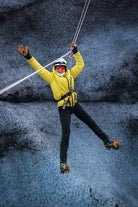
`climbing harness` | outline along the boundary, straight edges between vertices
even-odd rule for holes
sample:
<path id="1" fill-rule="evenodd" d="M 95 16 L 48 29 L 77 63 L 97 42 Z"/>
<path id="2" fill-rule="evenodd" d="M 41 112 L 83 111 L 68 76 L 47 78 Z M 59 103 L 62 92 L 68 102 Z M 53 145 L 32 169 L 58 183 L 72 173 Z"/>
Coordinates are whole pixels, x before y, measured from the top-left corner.
<path id="1" fill-rule="evenodd" d="M 73 91 L 73 89 L 71 90 L 66 94 L 63 96 L 68 97 L 65 103 L 64 103 L 62 108 L 65 109 L 67 105 L 69 102 L 70 97 Z"/>
<path id="2" fill-rule="evenodd" d="M 59 59 L 59 58 L 55 60 L 43 67 L 27 76 L 21 79 L 6 87 L 0 90 L 0 95 L 12 88 L 24 81 L 33 76 L 41 71 L 45 68 L 49 66 Z M 90 0 L 86 0 L 83 8 L 79 22 L 72 42 L 76 42 L 78 38 L 78 36 L 80 32 L 82 25 L 88 9 L 89 3 L 90 5 Z M 70 65 L 71 63 L 72 53 L 71 52 L 73 51 L 69 50 L 66 54 L 62 55 L 60 58 L 68 56 L 70 58 L 69 62 L 70 60 Z M 70 74 L 70 90 L 72 90 L 72 74 Z"/>

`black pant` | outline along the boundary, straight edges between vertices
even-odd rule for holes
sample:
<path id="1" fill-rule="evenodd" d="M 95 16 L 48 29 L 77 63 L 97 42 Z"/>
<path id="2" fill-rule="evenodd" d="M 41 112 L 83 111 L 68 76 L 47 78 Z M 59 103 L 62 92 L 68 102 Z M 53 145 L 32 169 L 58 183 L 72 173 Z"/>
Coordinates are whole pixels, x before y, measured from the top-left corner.
<path id="1" fill-rule="evenodd" d="M 71 118 L 71 114 L 73 113 L 82 121 L 90 128 L 94 131 L 94 133 L 105 143 L 109 141 L 108 137 L 99 127 L 95 122 L 89 115 L 80 105 L 79 103 L 76 103 L 76 105 L 72 107 L 67 107 L 64 109 L 61 107 L 58 108 L 59 112 L 62 129 L 62 137 L 60 147 L 60 161 L 62 162 L 66 162 L 67 160 L 67 151 L 69 143 L 70 129 Z"/>

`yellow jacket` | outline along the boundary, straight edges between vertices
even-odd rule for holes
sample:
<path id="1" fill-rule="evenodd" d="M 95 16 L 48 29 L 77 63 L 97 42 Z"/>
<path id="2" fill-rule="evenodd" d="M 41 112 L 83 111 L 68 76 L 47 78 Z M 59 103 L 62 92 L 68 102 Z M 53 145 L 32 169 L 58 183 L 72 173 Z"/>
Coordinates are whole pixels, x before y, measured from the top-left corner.
<path id="1" fill-rule="evenodd" d="M 38 75 L 40 75 L 42 79 L 46 81 L 50 86 L 55 100 L 59 101 L 58 102 L 57 106 L 63 106 L 65 102 L 66 102 L 68 98 L 67 97 L 61 100 L 60 100 L 62 96 L 66 94 L 70 91 L 70 86 L 74 91 L 74 79 L 80 74 L 84 67 L 84 62 L 80 52 L 78 52 L 72 56 L 74 56 L 76 63 L 76 65 L 75 66 L 71 68 L 71 72 L 68 68 L 64 75 L 60 77 L 60 76 L 57 75 L 55 69 L 53 68 L 52 72 L 50 72 L 46 69 L 45 68 L 39 72 L 38 71 Z M 28 60 L 27 61 L 31 67 L 35 70 L 38 70 L 43 67 L 34 57 L 33 57 Z M 68 106 L 74 106 L 77 101 L 77 96 L 76 92 L 73 91 L 69 99 Z M 70 76 L 72 76 L 71 78 L 71 82 L 70 80 Z"/>

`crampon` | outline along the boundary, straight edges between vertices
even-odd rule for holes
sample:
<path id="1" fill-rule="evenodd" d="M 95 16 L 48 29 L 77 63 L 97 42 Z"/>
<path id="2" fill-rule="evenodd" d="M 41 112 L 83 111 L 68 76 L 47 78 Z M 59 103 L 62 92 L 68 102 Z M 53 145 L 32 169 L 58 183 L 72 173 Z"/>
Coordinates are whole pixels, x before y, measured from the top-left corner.
<path id="1" fill-rule="evenodd" d="M 70 172 L 70 169 L 68 164 L 64 163 L 60 163 L 60 172 L 64 174 L 65 172 L 66 174 Z"/>
<path id="2" fill-rule="evenodd" d="M 107 143 L 103 145 L 107 148 L 105 149 L 112 149 L 117 150 L 123 147 L 121 146 L 120 146 L 119 142 L 122 142 L 124 140 L 112 140 L 114 141 L 109 141 L 111 142 Z"/>

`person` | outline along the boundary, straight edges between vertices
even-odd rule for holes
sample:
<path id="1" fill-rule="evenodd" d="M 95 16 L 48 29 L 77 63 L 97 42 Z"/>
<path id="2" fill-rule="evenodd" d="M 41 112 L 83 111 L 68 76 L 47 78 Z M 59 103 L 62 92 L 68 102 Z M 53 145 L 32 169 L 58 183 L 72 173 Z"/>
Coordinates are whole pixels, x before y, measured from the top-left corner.
<path id="1" fill-rule="evenodd" d="M 96 123 L 89 115 L 81 106 L 77 99 L 77 94 L 74 90 L 74 81 L 82 71 L 84 68 L 84 62 L 83 58 L 81 54 L 78 50 L 77 44 L 72 42 L 71 49 L 72 55 L 75 60 L 75 65 L 70 69 L 68 69 L 67 63 L 64 58 L 60 58 L 54 62 L 51 72 L 44 68 L 37 74 L 45 81 L 49 84 L 53 93 L 53 98 L 57 101 L 57 105 L 60 119 L 62 130 L 62 136 L 60 146 L 60 173 L 66 173 L 70 172 L 70 168 L 67 162 L 67 152 L 69 144 L 70 130 L 71 118 L 71 114 L 75 114 L 77 118 L 78 118 L 86 124 L 103 142 L 105 147 L 108 149 L 112 148 L 113 149 L 118 150 L 120 146 L 119 145 L 118 141 L 114 140 L 112 142 L 109 138 Z M 18 48 L 18 52 L 26 58 L 30 66 L 35 70 L 39 70 L 42 66 L 30 53 L 28 45 L 25 47 L 21 44 Z"/>

